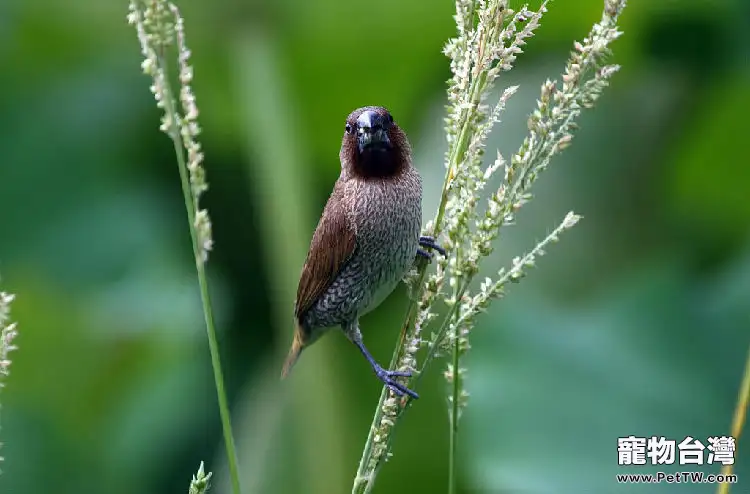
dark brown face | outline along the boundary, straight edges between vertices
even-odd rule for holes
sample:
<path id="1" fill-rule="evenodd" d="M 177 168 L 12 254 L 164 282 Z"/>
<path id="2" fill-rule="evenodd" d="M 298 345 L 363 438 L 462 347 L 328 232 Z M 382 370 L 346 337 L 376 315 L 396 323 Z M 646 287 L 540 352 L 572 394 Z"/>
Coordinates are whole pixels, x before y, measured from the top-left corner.
<path id="1" fill-rule="evenodd" d="M 341 155 L 342 166 L 349 167 L 353 173 L 365 177 L 385 177 L 397 175 L 410 163 L 410 150 L 408 141 L 405 134 L 398 126 L 386 108 L 369 106 L 354 110 L 347 118 L 342 144 Z"/>

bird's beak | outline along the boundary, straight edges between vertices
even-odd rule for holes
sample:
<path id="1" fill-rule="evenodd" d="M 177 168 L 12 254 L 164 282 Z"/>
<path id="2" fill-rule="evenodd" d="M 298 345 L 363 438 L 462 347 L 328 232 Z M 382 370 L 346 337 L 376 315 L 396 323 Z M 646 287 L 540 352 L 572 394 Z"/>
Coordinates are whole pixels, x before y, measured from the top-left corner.
<path id="1" fill-rule="evenodd" d="M 366 110 L 357 118 L 357 131 L 359 151 L 362 152 L 367 148 L 384 149 L 389 148 L 391 144 L 387 131 L 390 124 L 386 117 L 372 110 Z"/>

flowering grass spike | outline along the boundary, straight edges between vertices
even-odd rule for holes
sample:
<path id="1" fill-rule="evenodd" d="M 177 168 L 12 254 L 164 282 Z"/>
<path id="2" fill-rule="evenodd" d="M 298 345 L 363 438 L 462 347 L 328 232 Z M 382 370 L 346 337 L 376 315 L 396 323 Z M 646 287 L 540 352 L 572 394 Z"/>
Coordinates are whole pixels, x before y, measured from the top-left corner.
<path id="1" fill-rule="evenodd" d="M 198 236 L 199 255 L 201 262 L 206 262 L 213 245 L 211 223 L 207 210 L 200 208 L 200 198 L 208 188 L 205 170 L 202 165 L 204 156 L 197 138 L 201 130 L 197 120 L 199 113 L 191 85 L 193 77 L 193 69 L 189 62 L 191 53 L 186 44 L 184 28 L 184 21 L 175 5 L 168 1 L 131 1 L 128 22 L 135 26 L 144 59 L 141 65 L 144 74 L 154 79 L 150 89 L 155 99 L 157 107 L 164 111 L 159 129 L 167 134 L 174 142 L 181 159 L 187 156 L 186 166 L 190 185 L 190 214 L 193 226 Z M 165 55 L 166 49 L 176 45 L 178 53 L 178 76 L 180 85 L 179 98 L 180 108 L 178 109 L 168 77 Z"/>
<path id="2" fill-rule="evenodd" d="M 191 53 L 187 46 L 183 19 L 177 7 L 171 2 L 164 0 L 132 0 L 129 5 L 128 22 L 135 27 L 143 58 L 141 68 L 146 75 L 152 78 L 150 89 L 155 99 L 157 107 L 163 111 L 160 128 L 172 140 L 176 156 L 188 220 L 212 364 L 226 450 L 227 454 L 233 494 L 240 494 L 239 475 L 228 404 L 224 387 L 219 350 L 213 318 L 205 266 L 213 246 L 210 218 L 206 209 L 200 208 L 200 198 L 208 188 L 203 162 L 204 156 L 197 138 L 200 133 L 198 121 L 199 112 L 191 85 L 193 78 L 193 69 L 189 62 Z M 176 49 L 179 87 L 178 97 L 173 91 L 168 72 L 169 63 L 168 56 L 170 49 Z"/>
<path id="3" fill-rule="evenodd" d="M 10 353 L 17 349 L 13 342 L 18 333 L 16 323 L 10 323 L 10 306 L 16 296 L 5 292 L 0 292 L 0 391 L 5 385 L 5 379 L 9 376 L 11 362 L 10 357 Z M 0 456 L 0 461 L 2 461 L 2 456 Z"/>
<path id="4" fill-rule="evenodd" d="M 517 87 L 505 88 L 495 103 L 488 103 L 493 88 L 502 73 L 511 69 L 526 42 L 536 31 L 547 8 L 547 1 L 532 11 L 526 5 L 514 12 L 508 0 L 457 0 L 455 17 L 457 34 L 444 48 L 453 74 L 448 83 L 446 174 L 437 213 L 423 233 L 439 239 L 448 252 L 447 258 L 438 260 L 435 272 L 427 276 L 425 263 L 407 280 L 413 297 L 392 361 L 402 370 L 418 371 L 408 384 L 413 389 L 426 368 L 436 357 L 447 356 L 448 405 L 450 421 L 449 492 L 455 492 L 456 434 L 460 412 L 467 402 L 468 395 L 464 388 L 466 370 L 462 365 L 462 358 L 470 348 L 470 335 L 479 314 L 487 309 L 492 300 L 502 297 L 508 283 L 518 282 L 562 232 L 572 228 L 581 217 L 571 211 L 553 231 L 526 254 L 513 259 L 510 266 L 499 271 L 495 278 L 487 277 L 472 291 L 482 260 L 491 254 L 502 227 L 514 224 L 516 212 L 532 198 L 530 188 L 552 158 L 570 145 L 581 109 L 592 107 L 619 67 L 605 64 L 610 44 L 620 36 L 616 22 L 625 5 L 625 0 L 605 0 L 602 18 L 581 42 L 576 43 L 559 82 L 548 81 L 543 84 L 536 108 L 528 118 L 528 134 L 517 151 L 507 160 L 497 151 L 494 159 L 486 160 L 486 139 Z M 371 493 L 379 470 L 390 455 L 392 434 L 408 402 L 398 398 L 384 388 L 377 408 L 352 489 L 353 493 Z M 485 199 L 482 194 L 488 182 L 498 170 L 503 174 L 500 186 Z M 426 330 L 439 319 L 439 323 L 425 338 Z M 438 300 L 447 307 L 438 312 Z"/>
<path id="5" fill-rule="evenodd" d="M 189 490 L 189 494 L 205 494 L 208 492 L 210 485 L 210 480 L 212 476 L 212 472 L 206 473 L 204 469 L 204 464 L 201 462 L 197 473 L 193 477 L 190 484 Z"/>

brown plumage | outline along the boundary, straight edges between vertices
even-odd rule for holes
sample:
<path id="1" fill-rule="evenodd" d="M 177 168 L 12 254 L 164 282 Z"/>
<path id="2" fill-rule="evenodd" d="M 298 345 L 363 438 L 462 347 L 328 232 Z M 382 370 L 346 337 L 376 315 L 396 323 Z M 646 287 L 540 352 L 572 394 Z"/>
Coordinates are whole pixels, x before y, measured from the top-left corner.
<path id="1" fill-rule="evenodd" d="M 360 350 L 370 363 L 378 377 L 395 392 L 417 395 L 393 378 L 409 374 L 385 370 L 376 363 L 363 344 L 358 324 L 359 317 L 375 307 L 392 291 L 408 270 L 417 254 L 430 255 L 419 248 L 420 245 L 441 250 L 431 239 L 418 237 L 421 226 L 421 179 L 411 163 L 411 152 L 407 137 L 384 107 L 363 107 L 352 112 L 347 119 L 340 154 L 341 172 L 315 231 L 299 282 L 295 307 L 295 331 L 292 345 L 282 371 L 282 377 L 286 377 L 303 349 L 311 344 L 330 327 L 341 326 L 347 336 Z"/>
<path id="2" fill-rule="evenodd" d="M 283 367 L 282 378 L 286 377 L 297 360 L 309 337 L 300 322 L 303 316 L 330 285 L 342 266 L 349 258 L 354 251 L 356 242 L 354 230 L 342 208 L 342 189 L 337 182 L 314 233 L 298 286 L 295 308 L 295 331 L 292 346 Z"/>
<path id="3" fill-rule="evenodd" d="M 343 200 L 343 188 L 338 181 L 326 206 L 312 239 L 307 258 L 305 262 L 299 282 L 298 287 L 295 311 L 295 318 L 299 321 L 303 315 L 331 284 L 341 267 L 349 258 L 354 251 L 356 243 L 355 229 L 349 220 L 345 211 L 345 204 Z"/>

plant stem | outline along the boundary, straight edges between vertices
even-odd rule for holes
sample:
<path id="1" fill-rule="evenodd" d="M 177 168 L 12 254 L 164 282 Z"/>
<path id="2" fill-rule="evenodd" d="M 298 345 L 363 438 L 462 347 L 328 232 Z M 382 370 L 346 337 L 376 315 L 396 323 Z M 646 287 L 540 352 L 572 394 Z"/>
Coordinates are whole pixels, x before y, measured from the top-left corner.
<path id="1" fill-rule="evenodd" d="M 369 464 L 372 460 L 372 449 L 375 431 L 383 416 L 383 406 L 388 393 L 388 388 L 383 387 L 376 411 L 357 472 L 351 494 L 369 494 L 374 486 L 375 479 L 383 463 L 381 457 L 368 475 L 367 472 Z M 452 305 L 442 322 L 435 339 L 431 343 L 430 348 L 422 366 L 417 373 L 417 375 L 409 385 L 411 389 L 416 389 L 422 377 L 427 366 L 433 358 L 439 346 L 438 342 L 442 340 L 446 333 L 450 322 L 455 316 L 459 307 L 458 303 Z M 407 406 L 411 403 L 411 399 L 406 406 L 400 408 L 391 432 L 387 439 L 386 450 L 388 450 L 393 439 L 400 418 Z M 460 300 L 468 288 L 472 277 L 468 277 L 458 291 L 456 301 Z M 403 345 L 399 345 L 394 352 L 391 368 L 397 364 Z M 409 307 L 409 313 L 413 313 L 417 303 L 411 303 Z"/>
<path id="2" fill-rule="evenodd" d="M 382 462 L 378 463 L 369 475 L 365 473 L 372 458 L 372 449 L 375 431 L 383 416 L 383 408 L 388 392 L 388 388 L 384 386 L 382 390 L 354 481 L 352 494 L 368 494 L 374 484 L 374 479 Z M 449 153 L 450 158 L 433 227 L 432 235 L 436 238 L 442 230 L 442 223 L 448 196 L 449 187 L 457 166 L 462 160 L 469 143 L 469 132 L 470 120 L 467 114 L 458 139 L 454 143 Z M 408 306 L 405 320 L 391 360 L 390 369 L 397 365 L 405 346 L 405 337 L 414 321 L 418 302 L 422 296 L 426 274 L 427 261 L 422 261 L 418 267 L 418 276 L 415 284 L 416 290 Z M 476 78 L 472 83 L 472 101 L 475 107 L 478 102 L 480 92 L 477 89 L 477 83 Z M 434 354 L 431 348 L 430 357 Z"/>
<path id="3" fill-rule="evenodd" d="M 449 451 L 449 481 L 448 490 L 449 494 L 455 494 L 456 490 L 456 459 L 457 441 L 458 423 L 460 378 L 459 371 L 459 343 L 458 326 L 456 326 L 455 342 L 453 342 L 452 395 L 452 400 L 450 414 Z"/>
<path id="4" fill-rule="evenodd" d="M 743 377 L 738 395 L 738 401 L 734 413 L 731 431 L 731 435 L 735 440 L 735 447 L 739 441 L 740 436 L 742 432 L 750 399 L 750 346 L 749 348 Z M 717 490 L 717 494 L 728 494 L 730 489 L 730 483 L 726 482 L 719 484 Z M 721 470 L 721 474 L 725 476 L 733 474 L 733 465 L 724 465 Z M 736 457 L 737 447 L 735 450 L 735 463 Z"/>
<path id="5" fill-rule="evenodd" d="M 457 434 L 458 429 L 459 398 L 461 385 L 459 367 L 460 356 L 459 333 L 459 326 L 454 324 L 452 347 L 452 361 L 450 370 L 452 381 L 450 379 L 451 389 L 449 415 L 449 444 L 448 479 L 448 494 L 455 494 L 457 486 L 456 473 Z M 454 301 L 453 307 L 458 307 L 462 296 L 465 290 L 468 285 L 468 281 L 465 283 L 457 283 L 454 287 L 452 296 Z M 456 246 L 456 265 L 460 265 L 463 261 L 463 252 L 461 244 Z M 455 312 L 451 311 L 444 321 L 448 323 L 448 327 L 450 322 L 455 316 Z M 432 345 L 439 345 L 440 339 L 438 335 Z M 470 280 L 470 276 L 463 276 L 460 281 Z M 426 366 L 429 361 L 425 361 Z"/>
<path id="6" fill-rule="evenodd" d="M 184 153 L 184 147 L 177 122 L 178 115 L 171 87 L 168 81 L 167 72 L 168 65 L 161 55 L 158 60 L 165 74 L 165 84 L 164 93 L 165 111 L 170 115 L 171 127 L 169 134 L 172 139 L 177 160 L 184 201 L 186 208 L 194 257 L 197 273 L 214 377 L 230 474 L 233 494 L 241 494 L 239 479 L 236 450 L 233 437 L 228 402 L 226 396 L 218 346 L 204 262 L 200 250 L 198 236 L 195 226 L 195 206 Z"/>
<path id="7" fill-rule="evenodd" d="M 388 388 L 383 386 L 370 429 L 363 451 L 355 478 L 352 490 L 352 494 L 364 494 L 369 493 L 374 485 L 374 479 L 380 466 L 376 466 L 372 473 L 368 476 L 364 475 L 371 460 L 375 431 L 383 416 L 383 406 L 388 394 Z M 408 321 L 412 318 L 416 304 L 412 300 L 407 309 L 406 321 L 401 331 L 398 342 L 392 356 L 389 368 L 392 369 L 397 365 L 404 347 Z M 424 281 L 425 273 L 424 267 L 420 267 L 421 271 L 416 285 L 421 287 Z"/>
<path id="8" fill-rule="evenodd" d="M 448 191 L 455 175 L 457 166 L 463 161 L 464 156 L 469 144 L 471 121 L 469 117 L 470 110 L 467 110 L 466 117 L 461 128 L 459 136 L 450 152 L 449 165 L 444 182 L 440 201 L 434 222 L 432 236 L 437 239 L 442 230 L 442 224 L 448 197 Z M 486 73 L 481 73 L 478 78 L 473 78 L 471 85 L 471 108 L 475 109 L 480 102 L 481 98 L 481 93 L 480 89 L 486 78 Z M 421 290 L 423 278 L 420 278 L 419 290 L 418 295 L 421 295 Z M 424 273 L 424 267 L 421 272 Z M 418 300 L 417 296 L 414 300 Z"/>

